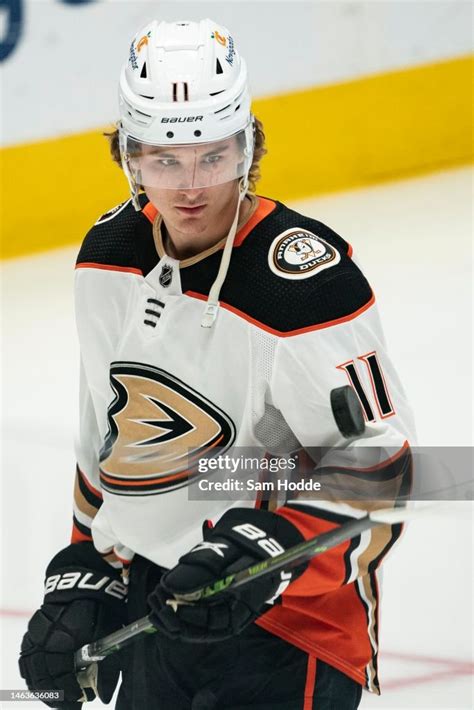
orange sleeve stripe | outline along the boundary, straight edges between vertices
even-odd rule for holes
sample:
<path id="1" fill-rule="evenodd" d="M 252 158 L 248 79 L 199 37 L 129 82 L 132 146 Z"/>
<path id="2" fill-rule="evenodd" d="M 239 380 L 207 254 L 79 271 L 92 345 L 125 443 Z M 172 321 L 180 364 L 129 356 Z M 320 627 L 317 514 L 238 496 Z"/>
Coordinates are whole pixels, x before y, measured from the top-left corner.
<path id="1" fill-rule="evenodd" d="M 409 442 L 406 439 L 401 448 L 394 454 L 380 463 L 367 468 L 357 467 L 346 467 L 335 465 L 322 466 L 323 471 L 333 470 L 339 472 L 344 471 L 366 473 L 375 472 L 381 470 L 394 463 L 410 450 Z"/>
<path id="2" fill-rule="evenodd" d="M 122 557 L 116 553 L 114 549 L 112 552 L 112 553 L 122 565 L 126 566 L 131 564 L 132 560 L 124 557 Z"/>
<path id="3" fill-rule="evenodd" d="M 371 307 L 375 302 L 375 296 L 373 293 L 368 302 L 358 309 L 349 315 L 319 324 L 289 331 L 279 331 L 255 319 L 231 305 L 219 300 L 220 306 L 259 328 L 265 331 L 280 337 L 290 337 L 318 330 L 324 329 L 350 321 L 356 318 Z M 183 295 L 203 301 L 207 301 L 208 296 L 189 290 Z"/>
<path id="4" fill-rule="evenodd" d="M 73 522 L 71 537 L 71 543 L 76 544 L 74 543 L 86 542 L 84 541 L 90 542 L 92 541 L 92 537 L 86 535 L 79 530 Z"/>

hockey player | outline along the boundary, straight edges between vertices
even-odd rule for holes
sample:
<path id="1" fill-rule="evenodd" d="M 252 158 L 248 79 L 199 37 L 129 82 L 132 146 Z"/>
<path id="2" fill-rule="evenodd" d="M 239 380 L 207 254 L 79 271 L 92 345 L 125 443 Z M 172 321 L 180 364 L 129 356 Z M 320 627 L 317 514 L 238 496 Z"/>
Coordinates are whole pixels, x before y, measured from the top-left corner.
<path id="1" fill-rule="evenodd" d="M 209 20 L 195 22 L 152 22 L 134 37 L 120 80 L 120 123 L 111 138 L 113 158 L 120 163 L 131 186 L 131 199 L 101 216 L 85 238 L 77 260 L 76 305 L 81 354 L 81 412 L 72 543 L 56 555 L 47 567 L 44 603 L 31 619 L 21 649 L 20 670 L 30 688 L 64 690 L 63 709 L 73 710 L 94 693 L 78 685 L 73 662 L 73 650 L 150 611 L 158 632 L 99 664 L 96 692 L 105 703 L 111 700 L 122 669 L 122 681 L 116 706 L 120 710 L 250 709 L 353 710 L 359 705 L 362 687 L 379 693 L 377 670 L 379 593 L 376 570 L 400 533 L 400 526 L 386 526 L 353 539 L 298 569 L 260 578 L 243 587 L 195 604 L 174 605 L 175 594 L 182 594 L 360 516 L 381 491 L 393 499 L 405 489 L 410 475 L 408 444 L 412 423 L 403 390 L 388 358 L 371 288 L 352 257 L 352 247 L 330 228 L 254 192 L 264 142 L 261 124 L 251 115 L 246 68 L 229 31 Z M 304 491 L 282 501 L 197 499 L 189 494 L 200 479 L 196 462 L 241 446 L 292 451 L 296 440 L 302 448 L 323 447 L 330 449 L 314 471 L 318 481 L 337 478 L 339 492 L 362 481 L 369 494 L 364 501 L 321 500 Z M 359 396 L 367 422 L 366 434 L 343 448 L 344 466 L 333 452 L 342 442 L 330 409 L 329 392 L 349 381 Z M 380 452 L 389 446 L 393 454 L 381 460 Z"/>

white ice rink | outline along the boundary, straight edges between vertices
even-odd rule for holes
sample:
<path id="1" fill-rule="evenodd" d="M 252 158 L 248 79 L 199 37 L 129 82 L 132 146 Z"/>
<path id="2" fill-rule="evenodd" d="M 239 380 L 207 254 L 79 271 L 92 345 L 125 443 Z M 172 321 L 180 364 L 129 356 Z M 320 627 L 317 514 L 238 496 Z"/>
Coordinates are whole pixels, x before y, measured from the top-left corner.
<path id="1" fill-rule="evenodd" d="M 420 444 L 434 446 L 472 446 L 472 184 L 473 172 L 467 167 L 417 178 L 301 202 L 295 207 L 325 222 L 351 242 L 378 297 L 390 351 L 415 409 Z M 5 263 L 2 269 L 2 475 L 0 479 L 2 547 L 0 689 L 21 689 L 23 685 L 17 671 L 17 652 L 30 614 L 41 603 L 43 571 L 51 556 L 69 541 L 74 464 L 73 439 L 76 419 L 77 353 L 71 286 L 77 246 Z M 360 708 L 367 710 L 470 709 L 474 707 L 472 667 L 473 641 L 473 535 L 471 503 L 459 503 L 461 514 L 437 520 L 423 519 L 412 523 L 384 566 L 384 600 L 382 605 L 380 673 L 383 693 L 380 698 L 365 695 Z M 31 701 L 26 708 L 46 707 Z M 6 702 L 1 707 L 21 707 Z M 89 707 L 104 707 L 98 701 Z"/>

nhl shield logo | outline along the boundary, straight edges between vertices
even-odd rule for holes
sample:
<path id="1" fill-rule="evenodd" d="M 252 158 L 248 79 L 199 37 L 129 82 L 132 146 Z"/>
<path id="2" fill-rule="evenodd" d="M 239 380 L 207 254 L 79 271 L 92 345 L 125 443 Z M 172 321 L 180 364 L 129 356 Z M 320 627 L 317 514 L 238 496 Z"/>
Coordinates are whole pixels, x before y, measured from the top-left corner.
<path id="1" fill-rule="evenodd" d="M 281 277 L 289 279 L 304 279 L 333 266 L 340 262 L 340 254 L 335 248 L 323 239 L 307 230 L 300 228 L 291 228 L 276 237 L 272 243 L 268 257 L 269 266 L 273 273 Z"/>
<path id="2" fill-rule="evenodd" d="M 173 269 L 171 265 L 165 264 L 162 268 L 161 273 L 159 277 L 159 282 L 163 287 L 167 287 L 171 284 L 173 276 Z"/>

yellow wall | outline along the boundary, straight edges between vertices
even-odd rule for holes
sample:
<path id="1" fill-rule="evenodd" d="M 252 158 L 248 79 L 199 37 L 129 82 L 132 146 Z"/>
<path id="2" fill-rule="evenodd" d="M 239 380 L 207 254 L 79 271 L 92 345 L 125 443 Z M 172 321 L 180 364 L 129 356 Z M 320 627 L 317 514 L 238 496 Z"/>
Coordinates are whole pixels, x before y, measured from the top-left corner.
<path id="1" fill-rule="evenodd" d="M 254 111 L 265 125 L 269 154 L 263 161 L 263 178 L 257 190 L 262 194 L 285 200 L 377 182 L 472 160 L 473 150 L 472 112 L 473 60 L 471 56 L 402 70 L 254 101 Z M 128 196 L 128 187 L 118 167 L 110 162 L 106 141 L 98 131 L 1 149 L 1 256 L 5 258 L 79 242 L 98 216 Z"/>

